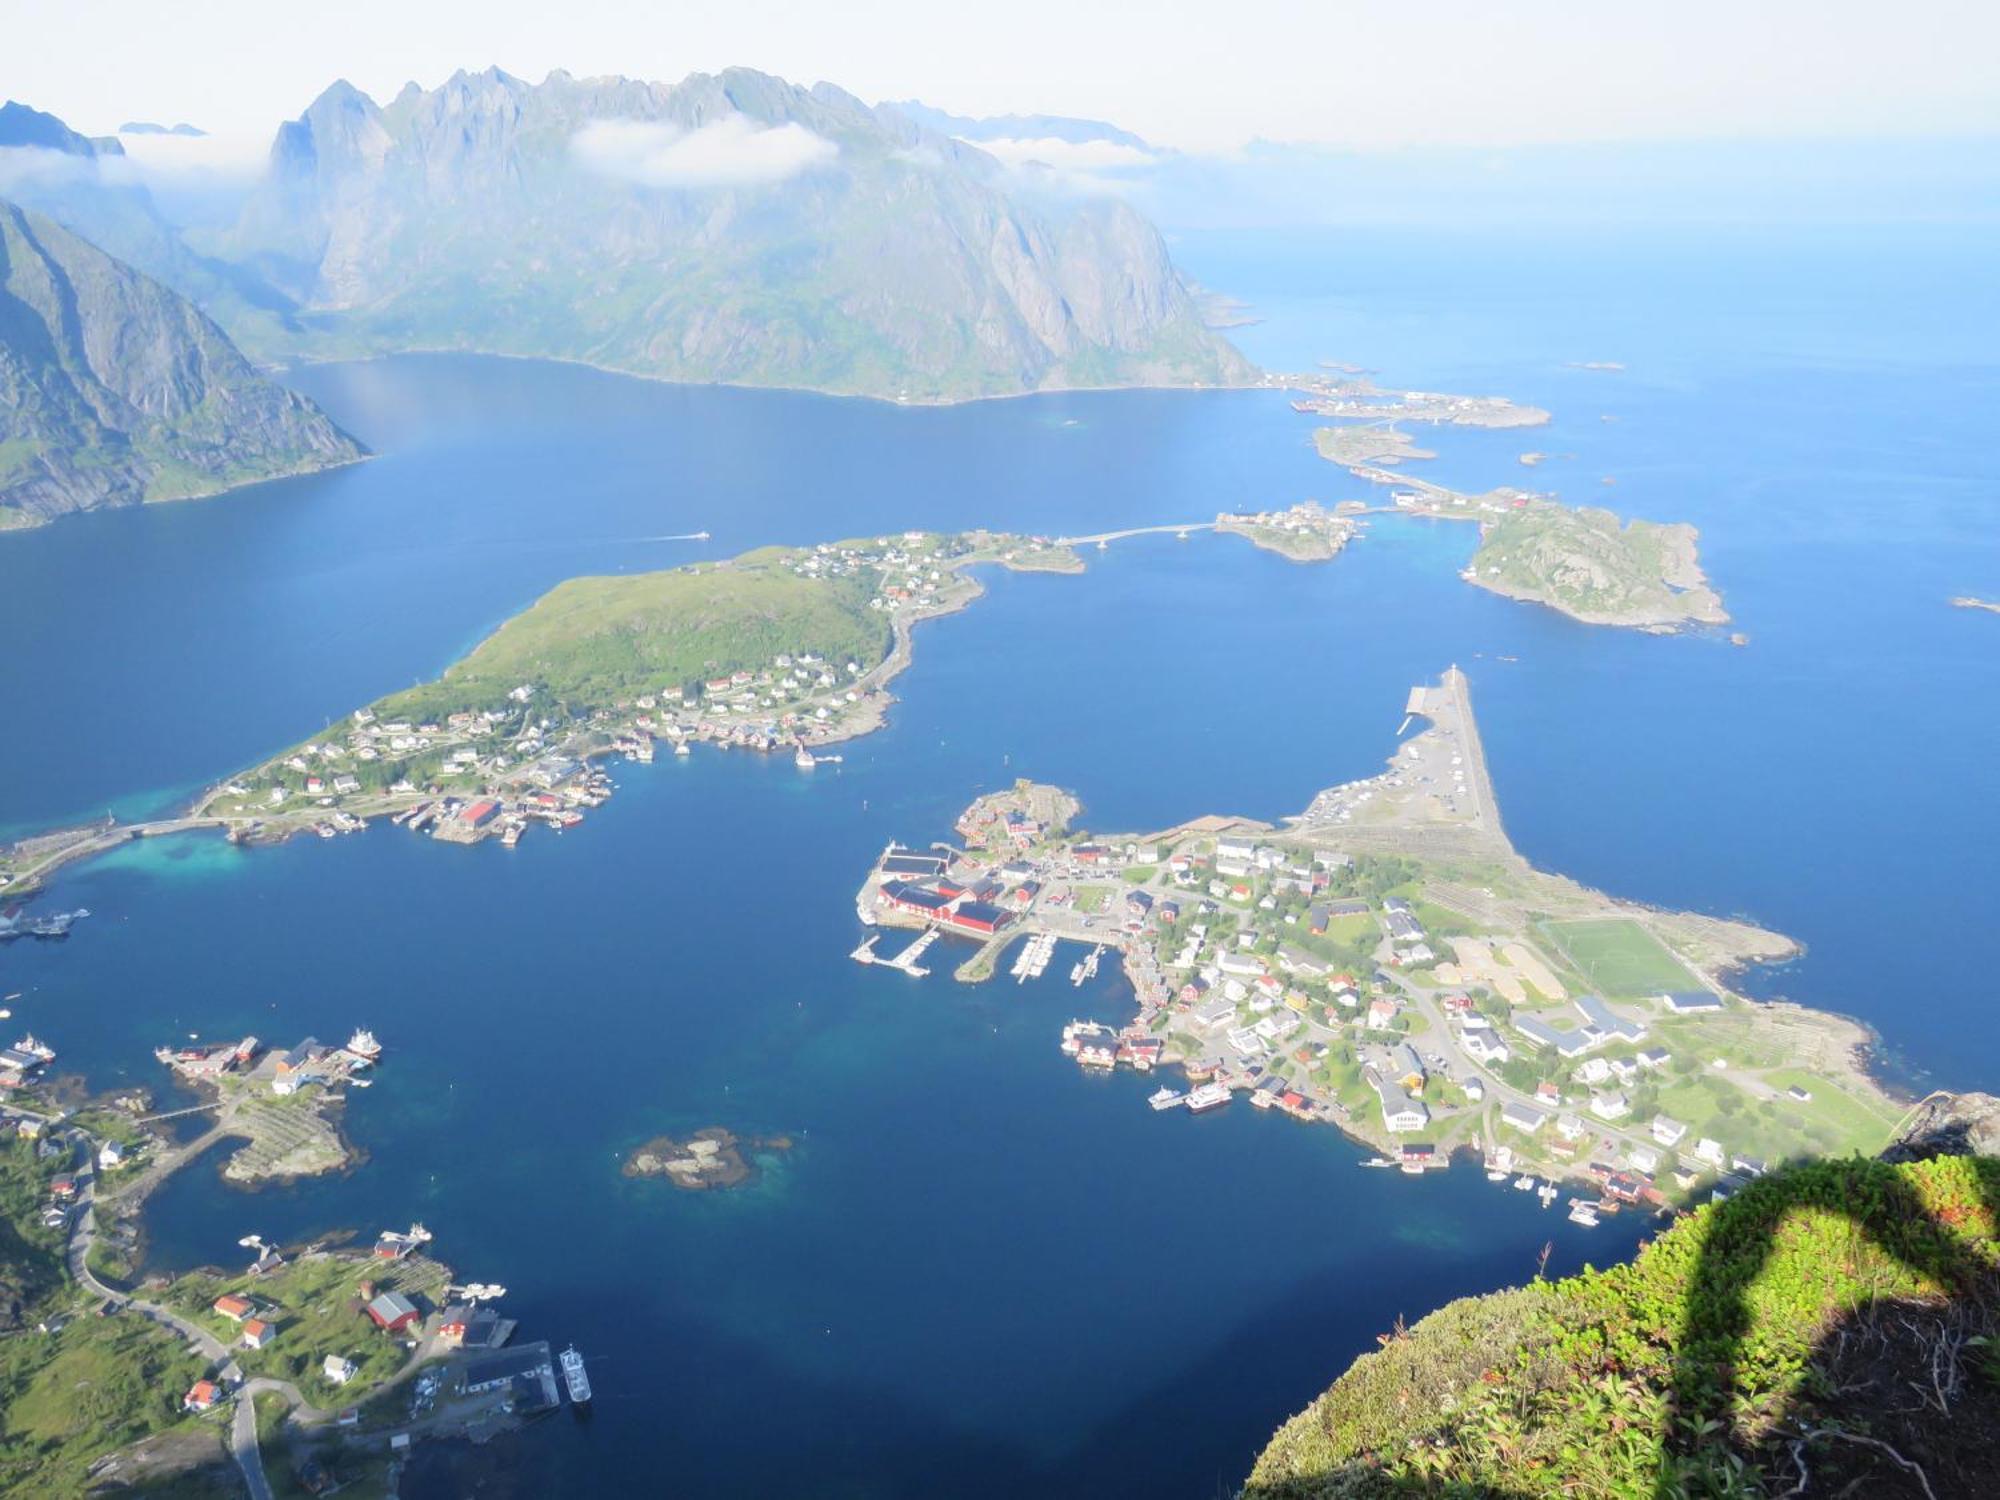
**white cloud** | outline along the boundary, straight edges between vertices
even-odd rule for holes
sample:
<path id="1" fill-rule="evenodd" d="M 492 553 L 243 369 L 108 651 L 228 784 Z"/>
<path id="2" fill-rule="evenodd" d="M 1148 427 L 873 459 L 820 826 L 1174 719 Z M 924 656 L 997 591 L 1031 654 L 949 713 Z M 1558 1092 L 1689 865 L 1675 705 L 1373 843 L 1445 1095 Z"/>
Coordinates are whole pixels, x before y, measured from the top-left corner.
<path id="1" fill-rule="evenodd" d="M 593 121 L 578 132 L 571 142 L 572 154 L 585 169 L 603 176 L 656 187 L 693 188 L 764 184 L 780 181 L 835 158 L 838 146 L 795 122 L 773 127 L 760 126 L 741 114 L 734 114 L 689 132 L 667 123 L 626 119 Z"/>
<path id="2" fill-rule="evenodd" d="M 30 188 L 48 189 L 95 178 L 98 171 L 93 159 L 49 148 L 8 146 L 0 148 L 0 193 Z"/>
<path id="3" fill-rule="evenodd" d="M 1107 140 L 1072 142 L 1054 138 L 997 138 L 968 142 L 1012 167 L 1037 162 L 1063 172 L 1091 173 L 1134 168 L 1151 168 L 1157 164 L 1156 155 L 1142 148 Z"/>
<path id="4" fill-rule="evenodd" d="M 269 157 L 271 142 L 270 132 L 243 132 L 226 135 L 187 136 L 121 132 L 118 137 L 131 168 L 142 178 L 177 176 L 253 177 L 262 171 Z"/>

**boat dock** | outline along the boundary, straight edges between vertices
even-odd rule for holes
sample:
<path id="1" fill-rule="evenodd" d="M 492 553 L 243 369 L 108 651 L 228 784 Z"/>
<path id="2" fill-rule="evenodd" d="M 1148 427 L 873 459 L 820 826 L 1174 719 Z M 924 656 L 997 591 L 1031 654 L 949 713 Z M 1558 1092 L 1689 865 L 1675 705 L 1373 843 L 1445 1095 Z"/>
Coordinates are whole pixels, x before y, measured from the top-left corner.
<path id="1" fill-rule="evenodd" d="M 872 964 L 878 961 L 874 952 L 875 947 L 881 938 L 878 932 L 867 937 L 849 956 L 855 961 L 864 964 Z"/>
<path id="2" fill-rule="evenodd" d="M 1024 983 L 1031 978 L 1039 978 L 1044 972 L 1052 956 L 1057 940 L 1053 934 L 1037 933 L 1024 943 L 1010 970 L 1018 983 Z"/>
<path id="3" fill-rule="evenodd" d="M 939 929 L 933 927 L 927 929 L 907 947 L 893 958 L 871 960 L 900 970 L 911 976 L 921 978 L 931 971 L 916 962 L 939 937 Z"/>

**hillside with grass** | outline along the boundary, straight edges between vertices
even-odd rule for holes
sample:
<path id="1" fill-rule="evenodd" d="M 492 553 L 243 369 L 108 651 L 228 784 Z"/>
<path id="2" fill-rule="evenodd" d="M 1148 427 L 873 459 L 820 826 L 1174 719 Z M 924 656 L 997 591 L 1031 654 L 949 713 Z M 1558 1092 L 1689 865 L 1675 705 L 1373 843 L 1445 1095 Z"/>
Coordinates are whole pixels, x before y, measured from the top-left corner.
<path id="1" fill-rule="evenodd" d="M 1625 1265 L 1453 1302 L 1406 1330 L 1400 1323 L 1313 1404 L 1278 1430 L 1242 1490 L 1246 1500 L 1321 1500 L 1416 1495 L 1540 1497 L 1793 1496 L 1946 1497 L 1991 1495 L 2000 1449 L 2000 1159 L 1944 1155 L 1912 1163 L 1853 1158 L 1792 1166 L 1679 1220 Z"/>
<path id="2" fill-rule="evenodd" d="M 580 710 L 770 664 L 779 654 L 812 655 L 837 663 L 877 664 L 888 648 L 889 628 L 885 615 L 869 607 L 876 580 L 870 575 L 823 579 L 802 576 L 785 565 L 790 553 L 770 548 L 725 564 L 697 566 L 639 575 L 577 578 L 560 584 L 502 626 L 435 682 L 393 695 L 375 706 L 382 719 L 434 719 L 456 711 L 504 706 L 508 693 L 520 686 L 534 686 L 538 699 Z"/>

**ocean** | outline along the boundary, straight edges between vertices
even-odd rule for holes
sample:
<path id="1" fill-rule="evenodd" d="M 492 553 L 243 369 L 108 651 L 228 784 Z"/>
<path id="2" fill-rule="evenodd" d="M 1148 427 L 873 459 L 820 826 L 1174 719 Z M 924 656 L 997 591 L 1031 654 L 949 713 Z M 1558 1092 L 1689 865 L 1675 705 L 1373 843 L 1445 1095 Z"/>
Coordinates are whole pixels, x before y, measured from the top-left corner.
<path id="1" fill-rule="evenodd" d="M 523 1334 L 583 1348 L 599 1395 L 590 1422 L 548 1421 L 491 1450 L 423 1454 L 406 1493 L 979 1494 L 1224 1493 L 1267 1435 L 1401 1318 L 1531 1274 L 1546 1243 L 1554 1271 L 1629 1254 L 1640 1225 L 1581 1230 L 1464 1170 L 1418 1180 L 1370 1170 L 1337 1134 L 1238 1106 L 1204 1118 L 1149 1112 L 1141 1077 L 1085 1078 L 1055 1048 L 1063 1020 L 1125 1013 L 1115 974 L 1072 990 L 1065 951 L 1041 982 L 968 988 L 852 965 L 854 888 L 883 843 L 941 838 L 969 798 L 1024 774 L 1074 789 L 1094 830 L 1149 830 L 1209 811 L 1277 818 L 1391 753 L 1407 687 L 1456 663 L 1468 672 L 1506 828 L 1530 860 L 1627 898 L 1749 918 L 1802 940 L 1804 957 L 1747 984 L 1869 1021 L 1888 1075 L 1909 1088 L 2000 1083 L 1981 942 L 1996 892 L 1991 758 L 2000 622 L 1944 601 L 2000 591 L 2000 468 L 1985 435 L 2000 387 L 1991 260 L 1960 235 L 1912 233 L 1455 241 L 1433 235 L 1187 236 L 1175 254 L 1263 316 L 1239 341 L 1270 367 L 1350 360 L 1394 387 L 1502 393 L 1555 412 L 1541 430 L 1437 433 L 1425 475 L 1474 489 L 1509 482 L 1701 529 L 1704 562 L 1750 645 L 1595 629 L 1464 586 L 1469 527 L 1385 517 L 1333 564 L 1299 567 L 1230 537 L 1140 538 L 1091 554 L 1083 577 L 991 575 L 972 610 L 922 627 L 888 727 L 820 770 L 722 752 L 617 769 L 618 796 L 573 833 L 461 850 L 390 829 L 247 852 L 201 837 L 134 846 L 64 874 L 48 903 L 93 910 L 68 943 L 0 949 L 14 1011 L 99 1086 L 164 1083 L 150 1048 L 191 1033 L 285 1041 L 372 1025 L 389 1049 L 376 1084 L 346 1108 L 364 1165 L 343 1178 L 243 1194 L 200 1163 L 159 1192 L 147 1216 L 155 1265 L 236 1264 L 237 1242 L 426 1223 L 461 1274 L 505 1283 Z M 558 579 L 909 527 L 1086 531 L 1368 493 L 1311 452 L 1311 425 L 1274 392 L 1094 392 L 936 409 L 634 381 L 568 366 L 438 355 L 307 369 L 292 377 L 380 455 L 366 465 L 196 503 L 90 516 L 0 541 L 14 647 L 0 661 L 0 830 L 161 808 L 383 692 L 432 674 Z M 750 1188 L 695 1196 L 618 1173 L 637 1141 L 712 1124 L 794 1140 Z"/>

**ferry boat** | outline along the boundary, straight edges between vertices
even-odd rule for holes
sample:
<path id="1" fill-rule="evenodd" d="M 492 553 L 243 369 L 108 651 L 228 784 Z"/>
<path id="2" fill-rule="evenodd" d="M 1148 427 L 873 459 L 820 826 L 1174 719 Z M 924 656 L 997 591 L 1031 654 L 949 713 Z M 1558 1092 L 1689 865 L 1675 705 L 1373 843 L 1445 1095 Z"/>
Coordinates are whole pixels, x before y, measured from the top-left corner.
<path id="1" fill-rule="evenodd" d="M 1228 1104 L 1232 1097 L 1231 1090 L 1223 1083 L 1211 1082 L 1197 1087 L 1186 1096 L 1185 1106 L 1192 1113 L 1200 1113 Z"/>
<path id="2" fill-rule="evenodd" d="M 350 1037 L 345 1045 L 345 1050 L 353 1056 L 366 1062 L 372 1062 L 378 1059 L 382 1050 L 381 1045 L 372 1032 L 366 1029 L 357 1029 Z"/>
<path id="3" fill-rule="evenodd" d="M 559 1362 L 570 1399 L 575 1406 L 588 1405 L 592 1398 L 592 1392 L 583 1357 L 573 1345 L 560 1354 Z"/>
<path id="4" fill-rule="evenodd" d="M 1162 1111 L 1186 1104 L 1187 1095 L 1170 1087 L 1163 1086 L 1149 1097 L 1149 1105 L 1156 1111 Z"/>

